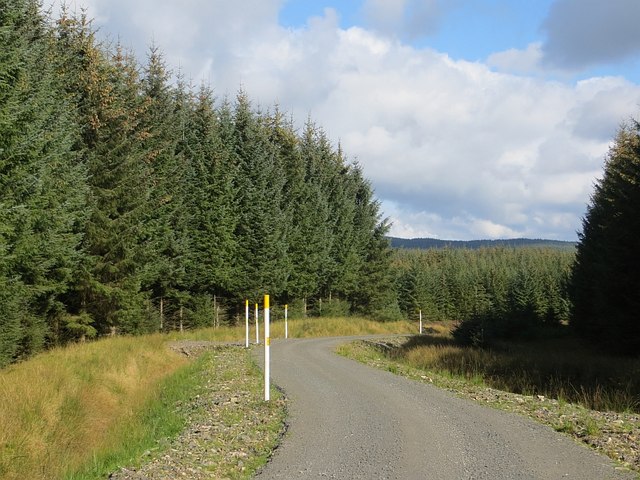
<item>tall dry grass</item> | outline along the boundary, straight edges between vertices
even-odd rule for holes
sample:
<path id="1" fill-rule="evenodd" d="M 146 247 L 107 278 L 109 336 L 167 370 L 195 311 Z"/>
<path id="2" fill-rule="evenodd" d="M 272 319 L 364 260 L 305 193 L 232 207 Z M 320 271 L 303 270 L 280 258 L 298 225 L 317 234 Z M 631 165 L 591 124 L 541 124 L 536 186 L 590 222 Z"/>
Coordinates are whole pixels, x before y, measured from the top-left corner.
<path id="1" fill-rule="evenodd" d="M 28 361 L 0 371 L 0 478 L 9 480 L 61 478 L 67 472 L 76 470 L 99 452 L 117 447 L 122 438 L 122 430 L 145 402 L 156 393 L 160 380 L 174 372 L 184 364 L 185 360 L 167 350 L 164 337 L 157 335 L 148 337 L 110 339 L 53 350 Z"/>
<path id="2" fill-rule="evenodd" d="M 305 319 L 294 319 L 288 320 L 288 330 L 289 338 L 298 338 L 344 336 L 372 335 L 379 334 L 406 334 L 417 333 L 418 329 L 417 324 L 408 321 L 380 322 L 358 317 L 338 317 L 334 318 L 320 317 L 310 317 Z M 175 332 L 170 334 L 168 338 L 175 340 L 198 340 L 245 343 L 245 324 L 243 320 L 238 326 L 222 326 L 218 328 L 208 328 L 189 331 L 182 333 Z M 280 318 L 270 322 L 270 335 L 272 339 L 285 338 L 285 321 Z M 255 322 L 252 311 L 250 319 L 250 331 L 249 338 L 251 343 L 255 343 Z M 264 336 L 264 326 L 262 312 L 260 310 L 259 323 L 259 330 L 261 341 Z"/>
<path id="3" fill-rule="evenodd" d="M 541 395 L 572 403 L 578 403 L 595 410 L 640 411 L 640 359 L 617 357 L 594 353 L 593 349 L 575 339 L 566 337 L 525 343 L 504 343 L 493 349 L 482 349 L 458 346 L 442 326 L 439 331 L 432 330 L 430 334 L 414 338 L 402 348 L 394 351 L 393 357 L 417 368 L 456 377 L 502 390 L 530 395 Z"/>

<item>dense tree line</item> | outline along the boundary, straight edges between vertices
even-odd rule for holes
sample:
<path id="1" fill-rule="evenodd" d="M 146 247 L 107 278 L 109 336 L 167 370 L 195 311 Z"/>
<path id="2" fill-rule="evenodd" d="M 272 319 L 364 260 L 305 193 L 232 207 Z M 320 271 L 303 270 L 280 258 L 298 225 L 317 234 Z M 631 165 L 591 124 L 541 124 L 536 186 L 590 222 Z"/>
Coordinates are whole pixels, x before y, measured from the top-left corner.
<path id="1" fill-rule="evenodd" d="M 393 264 L 398 286 L 398 299 L 401 310 L 410 318 L 415 319 L 421 309 L 424 320 L 455 320 L 461 322 L 455 335 L 462 341 L 480 345 L 493 338 L 531 337 L 546 329 L 568 321 L 570 308 L 567 286 L 574 257 L 574 252 L 548 248 L 510 248 L 499 247 L 479 249 L 401 250 L 396 251 Z"/>
<path id="2" fill-rule="evenodd" d="M 583 223 L 583 230 L 580 234 L 575 266 L 573 270 L 570 289 L 573 307 L 571 323 L 577 333 L 614 352 L 622 352 L 637 355 L 640 350 L 640 257 L 638 253 L 638 240 L 640 236 L 640 215 L 638 211 L 640 204 L 640 124 L 635 121 L 619 130 L 605 162 L 603 178 L 597 183 Z"/>
<path id="3" fill-rule="evenodd" d="M 319 298 L 331 299 L 351 312 L 391 316 L 399 314 L 393 293 L 386 222 L 380 218 L 378 201 L 358 165 L 348 162 L 340 148 L 333 147 L 321 129 L 310 121 L 300 133 L 278 108 L 259 112 L 242 90 L 233 101 L 215 99 L 209 86 L 193 87 L 181 77 L 174 81 L 159 50 L 151 46 L 144 66 L 120 45 L 104 46 L 97 41 L 89 19 L 64 12 L 55 21 L 43 14 L 36 0 L 0 0 L 0 287 L 0 366 L 30 355 L 48 345 L 103 334 L 157 331 L 178 317 L 191 326 L 210 324 L 215 298 L 226 298 L 229 305 L 240 305 L 245 297 L 255 301 L 268 292 L 278 301 L 306 305 Z"/>
<path id="4" fill-rule="evenodd" d="M 576 246 L 576 242 L 561 241 L 540 239 L 516 238 L 512 239 L 476 240 L 461 241 L 459 240 L 443 240 L 432 238 L 416 238 L 406 239 L 393 237 L 389 237 L 392 248 L 421 249 L 441 248 L 458 249 L 476 249 L 494 247 L 523 248 L 529 248 L 533 247 L 542 248 L 552 248 L 563 249 L 569 251 L 573 251 Z"/>

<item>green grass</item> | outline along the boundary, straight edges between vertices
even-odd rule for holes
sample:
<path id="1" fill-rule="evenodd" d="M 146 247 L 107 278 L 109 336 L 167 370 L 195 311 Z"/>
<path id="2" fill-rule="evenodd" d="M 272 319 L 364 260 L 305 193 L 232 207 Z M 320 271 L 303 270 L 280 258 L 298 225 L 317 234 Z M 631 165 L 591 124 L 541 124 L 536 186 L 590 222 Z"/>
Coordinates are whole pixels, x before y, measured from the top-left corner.
<path id="1" fill-rule="evenodd" d="M 187 422 L 187 418 L 184 412 L 175 406 L 187 402 L 201 391 L 202 377 L 207 367 L 207 355 L 203 355 L 194 362 L 183 367 L 163 380 L 153 390 L 153 397 L 134 407 L 134 412 L 126 422 L 114 425 L 110 435 L 113 441 L 108 441 L 105 446 L 94 451 L 90 460 L 80 468 L 66 473 L 65 478 L 76 480 L 103 479 L 123 465 L 136 465 L 144 452 L 166 449 L 170 440 L 183 430 Z"/>

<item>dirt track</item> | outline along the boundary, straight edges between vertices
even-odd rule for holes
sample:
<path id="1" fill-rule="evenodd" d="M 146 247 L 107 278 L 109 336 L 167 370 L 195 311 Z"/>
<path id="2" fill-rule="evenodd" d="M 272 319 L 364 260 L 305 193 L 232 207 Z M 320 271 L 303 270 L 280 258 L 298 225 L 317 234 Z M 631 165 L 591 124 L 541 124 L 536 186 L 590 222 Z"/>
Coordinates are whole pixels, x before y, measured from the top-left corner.
<path id="1" fill-rule="evenodd" d="M 572 479 L 592 480 L 637 478 L 633 474 L 617 470 L 608 458 L 597 454 L 546 427 L 519 416 L 484 407 L 472 402 L 455 397 L 430 385 L 413 382 L 387 372 L 376 370 L 338 356 L 331 350 L 346 339 L 305 339 L 272 342 L 272 381 L 284 389 L 290 401 L 289 431 L 271 461 L 258 476 L 259 480 L 318 478 L 359 479 Z M 263 357 L 261 348 L 255 352 L 259 360 Z"/>

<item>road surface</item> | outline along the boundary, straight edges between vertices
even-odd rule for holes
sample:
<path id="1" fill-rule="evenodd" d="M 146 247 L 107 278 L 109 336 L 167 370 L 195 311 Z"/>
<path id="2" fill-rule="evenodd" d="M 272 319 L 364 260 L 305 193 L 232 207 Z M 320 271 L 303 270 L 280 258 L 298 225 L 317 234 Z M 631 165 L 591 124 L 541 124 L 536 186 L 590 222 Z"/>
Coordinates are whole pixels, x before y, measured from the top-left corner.
<path id="1" fill-rule="evenodd" d="M 294 339 L 273 341 L 271 348 L 271 380 L 284 390 L 289 400 L 289 430 L 271 460 L 256 477 L 260 480 L 325 478 L 342 479 L 435 479 L 439 480 L 482 479 L 500 480 L 529 479 L 569 479 L 592 480 L 637 478 L 633 473 L 617 471 L 610 460 L 541 425 L 523 417 L 482 406 L 433 387 L 363 365 L 335 354 L 333 350 L 344 338 L 325 339 Z M 263 359 L 263 349 L 257 349 L 258 362 Z"/>

